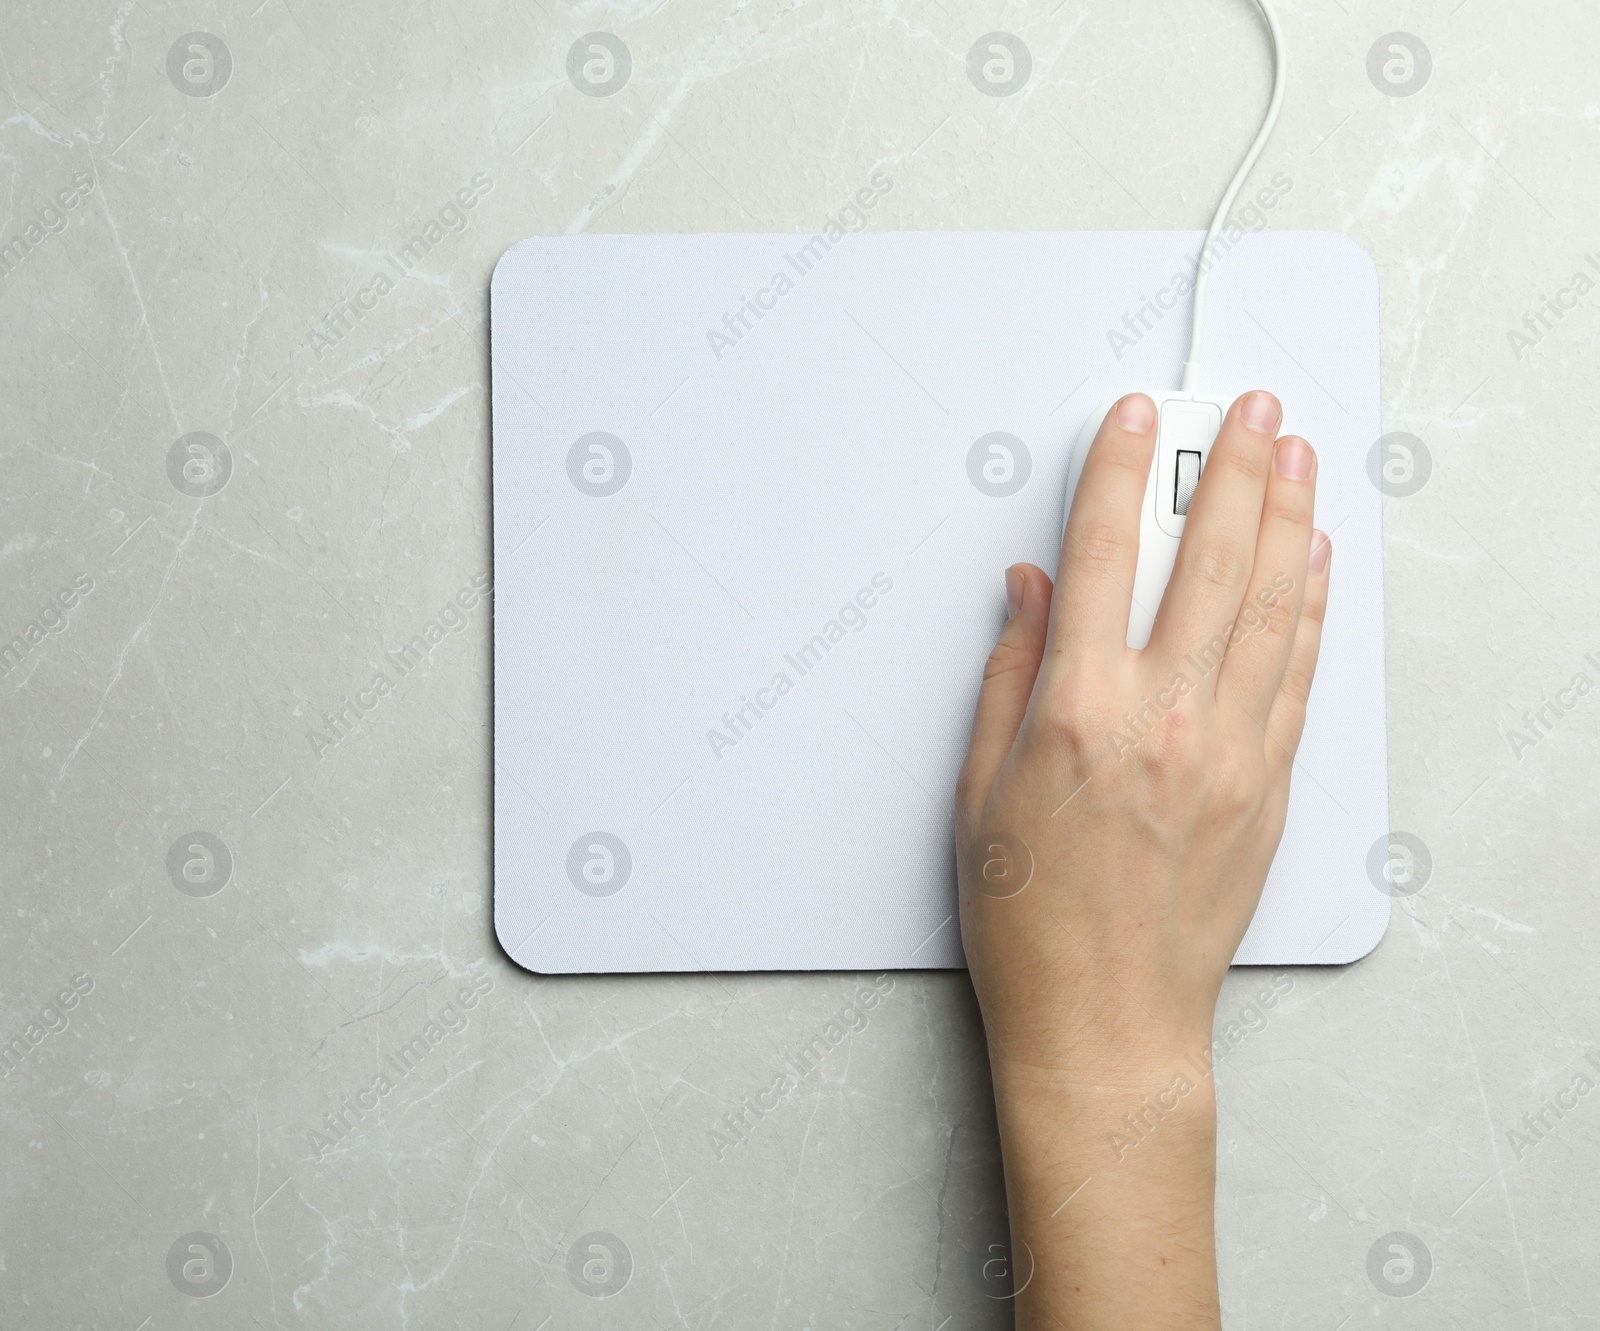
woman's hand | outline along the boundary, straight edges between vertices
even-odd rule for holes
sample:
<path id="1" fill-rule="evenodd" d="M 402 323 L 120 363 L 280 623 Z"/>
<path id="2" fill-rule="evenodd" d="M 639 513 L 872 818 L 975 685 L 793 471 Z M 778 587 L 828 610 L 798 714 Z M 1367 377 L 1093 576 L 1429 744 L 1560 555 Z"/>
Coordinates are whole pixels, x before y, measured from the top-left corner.
<path id="1" fill-rule="evenodd" d="M 1284 825 L 1293 756 L 1301 735 L 1328 589 L 1329 543 L 1311 528 L 1316 460 L 1304 439 L 1276 436 L 1282 409 L 1268 392 L 1243 396 L 1227 414 L 1190 509 L 1174 572 L 1144 651 L 1126 647 L 1141 509 L 1155 444 L 1156 408 L 1142 393 L 1123 398 L 1108 415 L 1089 452 L 1067 525 L 1055 589 L 1042 569 L 1019 564 L 1006 572 L 1010 617 L 987 666 L 957 801 L 963 941 L 988 1035 L 1006 1163 L 1016 1268 L 1026 1275 L 1025 1243 L 1035 1272 L 1018 1300 L 1019 1326 L 1217 1326 L 1213 1221 L 1215 1116 L 1208 1068 L 1212 1021 L 1222 979 L 1252 916 Z"/>

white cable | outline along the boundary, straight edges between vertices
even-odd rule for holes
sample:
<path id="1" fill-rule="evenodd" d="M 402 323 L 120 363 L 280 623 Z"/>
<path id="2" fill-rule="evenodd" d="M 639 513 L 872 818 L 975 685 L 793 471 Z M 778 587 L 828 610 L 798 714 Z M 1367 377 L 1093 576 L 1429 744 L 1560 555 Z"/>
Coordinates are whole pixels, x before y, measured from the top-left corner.
<path id="1" fill-rule="evenodd" d="M 1270 0 L 1256 0 L 1271 35 L 1274 61 L 1274 78 L 1271 98 L 1260 129 L 1222 198 L 1210 225 L 1199 255 L 1194 288 L 1191 343 L 1183 371 L 1181 391 L 1192 394 L 1197 391 L 1207 288 L 1212 249 L 1236 196 L 1269 138 L 1278 117 L 1285 90 L 1286 62 L 1283 39 Z"/>

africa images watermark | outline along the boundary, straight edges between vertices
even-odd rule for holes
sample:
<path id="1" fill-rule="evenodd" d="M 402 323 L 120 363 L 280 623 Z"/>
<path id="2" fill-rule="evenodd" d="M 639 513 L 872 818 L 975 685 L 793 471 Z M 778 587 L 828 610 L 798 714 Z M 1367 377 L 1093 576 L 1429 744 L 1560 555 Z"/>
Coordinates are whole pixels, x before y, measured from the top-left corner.
<path id="1" fill-rule="evenodd" d="M 96 588 L 92 575 L 81 573 L 59 591 L 10 640 L 0 639 L 0 672 L 8 675 L 38 646 L 45 642 L 49 635 L 63 632 L 68 624 L 68 615 Z"/>
<path id="2" fill-rule="evenodd" d="M 475 575 L 470 583 L 463 585 L 412 638 L 383 656 L 387 669 L 377 669 L 367 684 L 356 689 L 323 718 L 326 731 L 307 730 L 307 737 L 319 761 L 332 749 L 356 732 L 363 718 L 374 711 L 383 700 L 395 692 L 398 680 L 403 679 L 429 658 L 435 647 L 449 636 L 464 629 L 468 622 L 468 613 L 487 600 L 492 591 L 489 572 Z"/>
<path id="3" fill-rule="evenodd" d="M 337 1107 L 326 1112 L 318 1128 L 307 1130 L 308 1141 L 313 1155 L 320 1160 L 354 1133 L 368 1114 L 377 1112 L 386 1098 L 448 1037 L 464 1031 L 481 999 L 494 988 L 494 976 L 486 970 L 466 974 L 471 986 L 460 987 L 453 1000 L 447 1000 L 411 1037 L 381 1059 L 377 1073 L 352 1095 L 340 1095 Z"/>
<path id="4" fill-rule="evenodd" d="M 1536 347 L 1551 333 L 1555 331 L 1566 314 L 1579 308 L 1596 288 L 1596 279 L 1579 267 L 1565 285 L 1558 289 L 1553 297 L 1546 298 L 1540 292 L 1540 301 L 1524 315 L 1521 330 L 1514 328 L 1506 330 L 1509 347 L 1517 361 Z M 1580 261 L 1600 275 L 1600 252 L 1589 252 Z"/>
<path id="5" fill-rule="evenodd" d="M 730 1147 L 743 1145 L 749 1140 L 755 1126 L 780 1108 L 800 1085 L 801 1080 L 819 1067 L 827 1053 L 867 1027 L 869 1015 L 895 987 L 895 980 L 887 972 L 874 978 L 870 986 L 862 984 L 851 1003 L 785 1060 L 784 1068 L 772 1076 L 766 1088 L 741 1100 L 739 1110 L 726 1112 L 707 1132 L 712 1152 L 720 1162 Z"/>
<path id="6" fill-rule="evenodd" d="M 1199 269 L 1199 252 L 1187 256 L 1188 270 L 1177 273 L 1151 297 L 1141 295 L 1139 304 L 1124 313 L 1120 329 L 1115 327 L 1106 329 L 1106 337 L 1115 359 L 1119 361 L 1193 292 Z M 1218 232 L 1206 265 L 1207 273 L 1247 235 L 1265 229 L 1269 214 L 1293 188 L 1293 178 L 1278 171 L 1267 185 L 1258 189 L 1253 200 L 1235 213 L 1235 221 Z"/>
<path id="7" fill-rule="evenodd" d="M 1184 659 L 1195 675 L 1181 670 L 1154 698 L 1144 697 L 1138 710 L 1126 713 L 1122 719 L 1127 732 L 1113 732 L 1112 743 L 1120 761 L 1136 750 L 1139 744 L 1152 733 L 1156 725 L 1207 677 L 1221 665 L 1227 653 L 1247 637 L 1264 631 L 1270 623 L 1268 612 L 1278 607 L 1282 599 L 1294 590 L 1294 580 L 1285 572 L 1276 574 L 1271 585 L 1260 589 L 1253 600 L 1245 603 L 1229 632 L 1216 634 L 1196 653 L 1189 653 Z"/>
<path id="8" fill-rule="evenodd" d="M 1535 1148 L 1557 1129 L 1563 1119 L 1578 1108 L 1582 1100 L 1596 1088 L 1596 1081 L 1581 1067 L 1570 1077 L 1570 1085 L 1564 1086 L 1545 1099 L 1541 1105 L 1523 1115 L 1520 1121 L 1521 1133 L 1515 1128 L 1506 1129 L 1506 1136 L 1515 1158 L 1520 1161 L 1528 1150 Z M 1600 1051 L 1591 1051 L 1585 1055 L 1585 1063 L 1600 1076 Z"/>
<path id="9" fill-rule="evenodd" d="M 1521 717 L 1525 730 L 1511 729 L 1505 736 L 1514 757 L 1520 762 L 1528 749 L 1536 746 L 1551 735 L 1560 724 L 1594 689 L 1594 681 L 1588 673 L 1580 669 L 1566 685 L 1556 690 L 1553 699 L 1542 694 L 1539 708 L 1525 710 Z M 1583 659 L 1585 665 L 1600 673 L 1600 653 L 1590 652 Z"/>
<path id="10" fill-rule="evenodd" d="M 398 280 L 407 277 L 427 255 L 451 236 L 465 232 L 469 221 L 468 214 L 493 187 L 493 176 L 481 170 L 466 185 L 454 191 L 449 201 L 439 208 L 400 249 L 387 255 L 386 262 L 394 276 L 380 269 L 349 298 L 340 300 L 322 319 L 319 327 L 309 332 L 306 343 L 320 360 L 325 350 L 333 348 L 397 286 Z"/>
<path id="11" fill-rule="evenodd" d="M 717 361 L 744 338 L 765 315 L 776 308 L 781 298 L 795 289 L 799 279 L 813 271 L 818 263 L 848 234 L 865 229 L 870 211 L 882 197 L 892 191 L 894 183 L 881 167 L 869 176 L 869 185 L 857 190 L 848 202 L 827 220 L 826 226 L 793 252 L 786 252 L 783 259 L 795 276 L 781 269 L 753 297 L 741 296 L 737 305 L 722 315 L 722 329 L 707 329 L 706 336 L 709 347 Z"/>
<path id="12" fill-rule="evenodd" d="M 1202 1054 L 1189 1054 L 1187 1071 L 1177 1073 L 1169 1084 L 1144 1097 L 1135 1111 L 1124 1115 L 1122 1125 L 1108 1133 L 1109 1144 L 1119 1163 L 1128 1152 L 1147 1140 L 1196 1088 L 1212 1075 L 1217 1064 L 1223 1061 L 1252 1035 L 1264 1030 L 1270 1021 L 1270 1013 L 1294 987 L 1294 977 L 1284 971 L 1270 977 L 1269 986 L 1260 990 L 1254 1000 L 1245 1004 L 1238 1016 L 1228 1022 Z"/>
<path id="13" fill-rule="evenodd" d="M 733 747 L 752 731 L 758 722 L 792 691 L 798 681 L 821 663 L 836 645 L 844 641 L 848 633 L 859 633 L 869 625 L 868 612 L 894 588 L 893 580 L 885 573 L 879 572 L 847 602 L 805 643 L 794 652 L 785 654 L 784 659 L 795 675 L 779 670 L 766 685 L 755 690 L 754 698 L 742 694 L 740 705 L 723 714 L 721 728 L 714 726 L 706 732 L 713 756 L 720 760 L 725 750 Z"/>
<path id="14" fill-rule="evenodd" d="M 35 210 L 33 217 L 22 222 L 9 241 L 0 244 L 0 277 L 8 276 L 22 265 L 32 251 L 66 228 L 70 214 L 93 189 L 94 181 L 87 173 L 79 172 L 72 177 L 71 188 L 63 187 L 52 196 L 52 201 Z"/>
<path id="15" fill-rule="evenodd" d="M 0 1044 L 0 1079 L 9 1078 L 35 1048 L 39 1047 L 51 1036 L 65 1031 L 70 1023 L 69 1015 L 94 988 L 94 979 L 86 973 L 79 973 L 71 978 L 68 986 L 62 988 L 51 1001 L 42 1005 L 36 1018 L 29 1021 L 21 1033 Z"/>

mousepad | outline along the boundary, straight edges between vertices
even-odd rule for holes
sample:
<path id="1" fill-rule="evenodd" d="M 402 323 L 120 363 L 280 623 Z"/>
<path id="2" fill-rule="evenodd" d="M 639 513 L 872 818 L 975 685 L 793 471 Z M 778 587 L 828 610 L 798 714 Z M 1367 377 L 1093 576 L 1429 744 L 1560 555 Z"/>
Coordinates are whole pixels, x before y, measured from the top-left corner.
<path id="1" fill-rule="evenodd" d="M 951 805 L 983 665 L 1005 616 L 1002 569 L 1021 559 L 1055 570 L 1070 450 L 1085 419 L 1121 393 L 1176 385 L 1190 332 L 1187 288 L 1200 233 L 847 233 L 540 237 L 518 243 L 500 259 L 491 284 L 493 442 L 495 923 L 500 944 L 519 965 L 539 973 L 961 967 Z M 1320 455 L 1317 524 L 1335 538 L 1334 576 L 1318 676 L 1294 777 L 1288 828 L 1236 964 L 1339 963 L 1367 953 L 1389 917 L 1381 496 L 1377 283 L 1369 255 L 1337 232 L 1227 233 L 1211 276 L 1203 391 L 1224 400 L 1267 386 Z"/>

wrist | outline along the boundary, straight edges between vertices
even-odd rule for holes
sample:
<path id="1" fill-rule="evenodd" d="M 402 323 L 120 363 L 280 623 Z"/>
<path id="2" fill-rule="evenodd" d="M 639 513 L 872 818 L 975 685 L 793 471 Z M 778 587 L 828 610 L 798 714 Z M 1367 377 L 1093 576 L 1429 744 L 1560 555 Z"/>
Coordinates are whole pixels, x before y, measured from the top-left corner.
<path id="1" fill-rule="evenodd" d="M 1191 1157 L 1208 1168 L 1214 1165 L 1216 1105 L 1208 1043 L 1200 1050 L 1188 1048 L 1111 1063 L 1085 1063 L 1070 1071 L 1013 1064 L 993 1068 L 997 1115 L 1006 1151 L 1019 1151 L 1034 1171 L 1094 1173 L 1124 1165 L 1135 1154 L 1173 1159 Z M 1163 1145 L 1154 1152 L 1143 1149 L 1158 1138 Z"/>
<path id="2" fill-rule="evenodd" d="M 1043 1039 L 1036 1034 L 1026 1042 L 996 1038 L 991 1030 L 988 1053 L 997 1100 L 1013 1100 L 1023 1107 L 1054 1104 L 1058 1108 L 1065 1101 L 1092 1109 L 1098 1102 L 1121 1103 L 1174 1084 L 1180 1078 L 1195 1084 L 1211 1081 L 1213 1012 L 1208 1008 L 1197 1020 L 1183 1025 L 1154 1023 L 1124 1024 L 1117 1028 L 1071 1038 Z"/>

